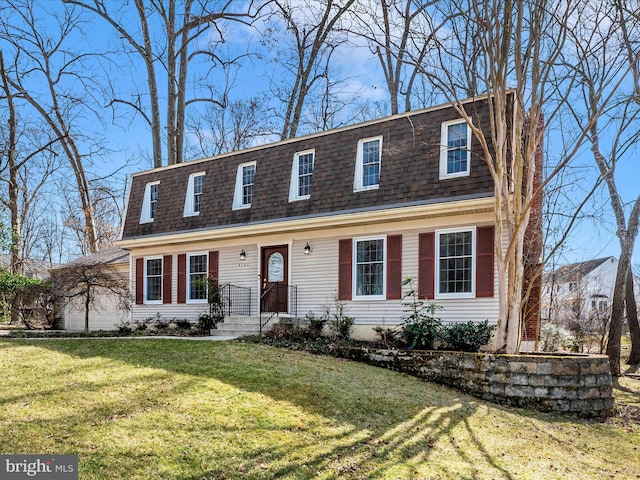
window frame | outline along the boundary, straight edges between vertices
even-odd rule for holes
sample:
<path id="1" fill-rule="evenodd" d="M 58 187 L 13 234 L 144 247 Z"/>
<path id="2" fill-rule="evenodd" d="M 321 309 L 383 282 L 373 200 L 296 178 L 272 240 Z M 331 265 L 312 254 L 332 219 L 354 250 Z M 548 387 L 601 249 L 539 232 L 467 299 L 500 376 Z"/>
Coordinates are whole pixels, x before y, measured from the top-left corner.
<path id="1" fill-rule="evenodd" d="M 139 222 L 141 224 L 146 223 L 150 223 L 154 222 L 157 211 L 157 206 L 159 194 L 159 187 L 160 181 L 153 181 L 145 184 L 145 189 L 143 195 L 143 199 Z M 157 186 L 157 192 L 155 201 L 152 202 L 151 195 L 151 190 L 153 186 Z M 155 204 L 154 214 L 152 216 L 152 204 Z"/>
<path id="2" fill-rule="evenodd" d="M 192 283 L 191 258 L 193 257 L 200 256 L 204 256 L 204 263 L 205 269 L 204 274 L 204 278 L 207 279 L 209 274 L 209 257 L 208 252 L 193 252 L 187 254 L 186 263 L 186 303 L 195 304 L 203 304 L 208 302 L 207 293 L 205 287 L 205 297 L 201 299 L 197 299 L 192 298 L 192 293 L 191 289 Z M 202 272 L 198 272 L 195 274 L 202 274 Z"/>
<path id="3" fill-rule="evenodd" d="M 435 239 L 434 266 L 435 270 L 434 287 L 434 295 L 435 299 L 453 299 L 476 298 L 476 279 L 477 257 L 477 235 L 476 226 L 463 227 L 435 230 Z M 440 281 L 441 272 L 440 271 L 440 260 L 441 262 L 440 247 L 441 235 L 458 233 L 471 232 L 471 288 L 470 292 L 441 292 Z"/>
<path id="4" fill-rule="evenodd" d="M 383 135 L 364 138 L 359 140 L 357 146 L 354 180 L 354 192 L 379 189 L 381 171 L 382 169 L 382 159 Z M 364 144 L 373 141 L 379 141 L 378 170 L 378 182 L 373 185 L 364 186 Z"/>
<path id="5" fill-rule="evenodd" d="M 309 199 L 312 194 L 302 195 L 299 194 L 300 183 L 299 162 L 301 156 L 312 155 L 311 168 L 311 172 L 309 175 L 311 178 L 310 190 L 313 182 L 313 173 L 315 166 L 315 148 L 294 153 L 292 164 L 291 178 L 290 182 L 289 201 L 290 202 Z"/>
<path id="6" fill-rule="evenodd" d="M 198 216 L 200 213 L 202 201 L 202 191 L 198 194 L 200 198 L 197 212 L 196 209 L 196 203 L 195 180 L 198 176 L 203 178 L 202 183 L 204 189 L 204 178 L 207 172 L 203 171 L 195 173 L 189 175 L 185 200 L 183 216 L 185 217 L 194 216 Z"/>
<path id="7" fill-rule="evenodd" d="M 377 236 L 355 237 L 352 240 L 352 300 L 359 301 L 386 300 L 387 274 L 387 235 L 375 235 Z M 383 242 L 383 257 L 381 261 L 383 270 L 382 271 L 382 292 L 378 295 L 358 295 L 358 255 L 358 243 L 369 241 L 376 241 L 381 239 Z"/>
<path id="8" fill-rule="evenodd" d="M 233 203 L 233 210 L 244 209 L 250 208 L 253 200 L 255 183 L 255 177 L 257 169 L 257 164 L 256 160 L 251 162 L 246 162 L 238 165 L 237 169 L 236 180 Z M 251 203 L 244 203 L 244 174 L 244 168 L 253 166 L 254 170 L 254 176 L 252 185 Z"/>
<path id="9" fill-rule="evenodd" d="M 470 176 L 471 156 L 471 151 L 472 135 L 471 128 L 465 119 L 456 119 L 448 121 L 442 123 L 441 128 L 440 159 L 440 172 L 439 179 L 441 180 L 459 177 Z M 459 124 L 466 124 L 466 146 L 465 146 L 467 155 L 466 162 L 466 170 L 458 172 L 448 173 L 448 154 L 450 150 L 457 150 L 463 147 L 450 148 L 448 144 L 448 127 Z"/>
<path id="10" fill-rule="evenodd" d="M 144 257 L 144 289 L 143 304 L 162 304 L 163 302 L 164 265 L 164 261 L 163 256 L 151 256 L 147 257 Z M 148 272 L 148 261 L 154 261 L 159 259 L 160 263 L 160 273 L 158 276 L 160 279 L 160 292 L 159 299 L 148 299 L 148 280 L 149 279 Z"/>

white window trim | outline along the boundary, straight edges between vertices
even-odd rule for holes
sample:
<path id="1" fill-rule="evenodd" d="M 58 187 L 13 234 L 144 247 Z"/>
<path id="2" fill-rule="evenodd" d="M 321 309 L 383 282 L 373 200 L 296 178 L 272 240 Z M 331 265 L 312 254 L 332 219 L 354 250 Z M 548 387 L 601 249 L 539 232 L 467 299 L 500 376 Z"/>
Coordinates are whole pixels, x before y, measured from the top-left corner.
<path id="1" fill-rule="evenodd" d="M 197 216 L 201 213 L 199 212 L 194 211 L 195 206 L 194 197 L 194 181 L 195 177 L 205 176 L 206 172 L 202 172 L 194 173 L 189 176 L 185 200 L 183 216 L 185 217 L 192 216 Z"/>
<path id="2" fill-rule="evenodd" d="M 151 256 L 147 257 L 144 257 L 144 292 L 144 304 L 163 304 L 163 284 L 164 280 L 163 276 L 164 272 L 164 260 L 162 256 Z M 160 300 L 148 300 L 147 295 L 148 291 L 147 284 L 148 277 L 147 272 L 147 262 L 150 260 L 158 260 L 158 258 L 161 262 L 161 272 L 160 276 L 161 280 L 160 293 Z"/>
<path id="3" fill-rule="evenodd" d="M 468 227 L 464 227 L 448 229 L 436 230 L 435 259 L 435 299 L 449 299 L 454 298 L 458 299 L 465 298 L 476 298 L 476 265 L 477 261 L 476 248 L 476 242 L 477 238 L 475 226 L 470 226 Z M 471 244 L 472 258 L 471 285 L 471 292 L 459 293 L 440 293 L 440 235 L 445 234 L 463 232 L 472 232 L 472 246 Z"/>
<path id="4" fill-rule="evenodd" d="M 146 223 L 151 223 L 155 219 L 150 216 L 151 198 L 151 185 L 159 185 L 161 181 L 153 181 L 155 182 L 150 182 L 145 185 L 143 200 L 139 223 L 141 224 Z"/>
<path id="5" fill-rule="evenodd" d="M 204 255 L 206 259 L 205 262 L 206 268 L 205 275 L 205 279 L 208 278 L 209 273 L 208 268 L 208 260 L 209 262 L 208 252 L 195 252 L 187 254 L 186 282 L 187 296 L 186 303 L 191 304 L 207 304 L 207 298 L 203 299 L 190 299 L 191 291 L 191 269 L 190 258 L 193 256 L 200 256 Z"/>
<path id="6" fill-rule="evenodd" d="M 379 235 L 377 236 L 359 237 L 353 238 L 352 242 L 352 299 L 356 301 L 386 300 L 387 267 L 387 235 Z M 384 252 L 382 263 L 383 261 L 383 277 L 382 294 L 378 295 L 357 295 L 357 243 L 364 241 L 379 240 L 383 239 L 383 246 Z"/>
<path id="7" fill-rule="evenodd" d="M 374 141 L 379 141 L 380 165 L 380 174 L 382 169 L 382 157 L 383 135 L 358 140 L 354 181 L 354 192 L 379 189 L 379 178 L 378 180 L 378 184 L 367 186 L 363 186 L 363 143 Z"/>
<path id="8" fill-rule="evenodd" d="M 311 149 L 309 150 L 302 151 L 294 153 L 294 159 L 293 157 L 291 176 L 289 198 L 289 202 L 309 199 L 311 195 L 299 195 L 299 157 L 310 154 L 313 156 L 312 161 L 312 179 L 313 177 L 313 170 L 315 166 L 315 149 Z"/>
<path id="9" fill-rule="evenodd" d="M 241 163 L 237 168 L 236 180 L 233 203 L 233 210 L 244 209 L 250 208 L 252 204 L 243 204 L 243 171 L 244 167 L 250 166 L 254 165 L 257 174 L 257 161 Z M 254 178 L 254 188 L 255 186 L 255 176 Z"/>
<path id="10" fill-rule="evenodd" d="M 439 179 L 441 180 L 459 177 L 470 176 L 471 158 L 471 145 L 472 137 L 471 128 L 464 119 L 457 119 L 441 123 L 441 130 L 440 157 L 440 172 Z M 456 124 L 466 124 L 467 130 L 467 169 L 464 171 L 452 173 L 451 174 L 447 173 L 448 141 L 448 127 Z"/>

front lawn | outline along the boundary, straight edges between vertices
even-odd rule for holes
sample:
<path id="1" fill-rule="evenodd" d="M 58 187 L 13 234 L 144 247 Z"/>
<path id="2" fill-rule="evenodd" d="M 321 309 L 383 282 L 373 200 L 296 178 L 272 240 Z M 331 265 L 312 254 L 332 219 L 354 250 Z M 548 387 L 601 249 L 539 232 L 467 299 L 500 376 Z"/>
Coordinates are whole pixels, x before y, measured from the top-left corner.
<path id="1" fill-rule="evenodd" d="M 182 480 L 294 478 L 449 479 L 491 479 L 640 478 L 640 425 L 626 414 L 602 423 L 497 406 L 446 388 L 383 369 L 332 358 L 244 343 L 173 340 L 67 340 L 0 340 L 0 365 L 3 373 L 0 394 L 0 453 L 78 453 L 80 462 L 80 479 L 169 479 Z M 623 381 L 625 402 L 640 406 L 640 381 Z"/>

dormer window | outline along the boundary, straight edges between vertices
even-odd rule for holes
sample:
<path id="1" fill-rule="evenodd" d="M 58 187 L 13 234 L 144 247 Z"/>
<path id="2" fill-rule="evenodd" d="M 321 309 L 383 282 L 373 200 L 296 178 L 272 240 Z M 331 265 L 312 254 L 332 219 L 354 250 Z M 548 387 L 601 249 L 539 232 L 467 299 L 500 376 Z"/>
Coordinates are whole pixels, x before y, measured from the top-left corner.
<path id="1" fill-rule="evenodd" d="M 444 179 L 470 175 L 471 139 L 471 130 L 466 121 L 463 119 L 446 122 L 442 124 L 441 133 L 440 172 L 440 179 Z"/>
<path id="2" fill-rule="evenodd" d="M 354 183 L 354 191 L 359 191 L 373 189 L 377 189 L 379 185 L 379 180 L 381 164 L 382 136 L 363 139 L 358 142 L 355 174 Z"/>
<path id="3" fill-rule="evenodd" d="M 309 150 L 307 151 L 299 152 L 295 153 L 292 168 L 290 188 L 289 201 L 301 200 L 310 198 L 313 172 L 315 151 L 313 150 Z"/>
<path id="4" fill-rule="evenodd" d="M 204 182 L 205 172 L 198 172 L 190 175 L 188 180 L 187 191 L 185 199 L 184 216 L 195 216 L 200 214 L 201 202 Z"/>
<path id="5" fill-rule="evenodd" d="M 149 223 L 154 221 L 156 215 L 159 189 L 159 181 L 146 183 L 144 194 L 142 208 L 140 216 L 140 223 Z"/>
<path id="6" fill-rule="evenodd" d="M 238 166 L 234 196 L 233 209 L 242 209 L 251 207 L 256 167 L 256 162 L 250 162 Z"/>

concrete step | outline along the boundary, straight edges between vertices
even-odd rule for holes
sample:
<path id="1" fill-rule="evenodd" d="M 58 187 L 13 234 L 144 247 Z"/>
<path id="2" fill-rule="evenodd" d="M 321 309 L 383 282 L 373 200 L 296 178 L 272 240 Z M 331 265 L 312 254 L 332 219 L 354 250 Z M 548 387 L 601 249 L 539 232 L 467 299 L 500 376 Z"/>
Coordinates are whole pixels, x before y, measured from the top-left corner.
<path id="1" fill-rule="evenodd" d="M 260 333 L 260 317 L 239 317 L 228 317 L 222 322 L 217 324 L 217 328 L 211 330 L 210 332 L 212 336 L 233 336 L 256 335 Z M 269 331 L 274 324 L 281 320 L 277 317 L 271 319 L 263 329 L 263 333 Z M 281 319 L 285 322 L 289 319 Z"/>

